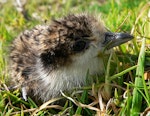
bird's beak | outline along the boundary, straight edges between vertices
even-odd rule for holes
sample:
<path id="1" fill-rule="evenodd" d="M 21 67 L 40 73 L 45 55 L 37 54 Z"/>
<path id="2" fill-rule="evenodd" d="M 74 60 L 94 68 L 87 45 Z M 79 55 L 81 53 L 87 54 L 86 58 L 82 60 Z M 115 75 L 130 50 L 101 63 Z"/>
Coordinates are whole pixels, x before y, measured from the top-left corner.
<path id="1" fill-rule="evenodd" d="M 116 46 L 118 46 L 124 43 L 125 43 L 130 40 L 133 39 L 133 36 L 127 33 L 116 33 L 106 32 L 105 35 L 105 42 L 104 40 L 103 44 L 106 49 L 110 49 Z"/>

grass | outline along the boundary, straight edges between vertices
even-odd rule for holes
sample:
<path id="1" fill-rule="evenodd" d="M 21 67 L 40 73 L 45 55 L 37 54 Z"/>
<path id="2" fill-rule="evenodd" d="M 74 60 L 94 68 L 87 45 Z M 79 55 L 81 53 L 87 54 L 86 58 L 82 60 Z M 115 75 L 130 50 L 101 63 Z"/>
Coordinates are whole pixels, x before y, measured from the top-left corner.
<path id="1" fill-rule="evenodd" d="M 109 115 L 130 116 L 128 115 L 135 116 L 141 114 L 145 115 L 149 109 L 150 105 L 150 81 L 149 83 L 150 75 L 150 47 L 149 49 L 150 41 L 150 2 L 147 0 L 133 0 L 132 2 L 129 0 L 109 0 L 106 2 L 101 2 L 104 0 L 92 0 L 84 0 L 86 1 L 78 0 L 77 1 L 71 0 L 65 1 L 65 0 L 56 2 L 55 0 L 50 1 L 46 0 L 40 1 L 41 0 L 34 1 L 28 0 L 23 8 L 23 12 L 17 11 L 16 7 L 12 1 L 2 2 L 2 0 L 0 2 L 0 61 L 0 116 L 6 116 L 13 115 L 17 116 L 36 115 L 42 116 L 47 115 L 55 115 L 53 114 L 62 115 L 103 115 L 107 114 Z M 56 98 L 48 101 L 40 106 L 36 104 L 33 100 L 29 98 L 27 102 L 21 99 L 21 94 L 18 89 L 10 92 L 6 84 L 6 82 L 9 76 L 7 64 L 9 63 L 7 59 L 9 54 L 8 49 L 11 42 L 21 31 L 34 27 L 35 25 L 44 23 L 44 21 L 59 17 L 71 12 L 76 13 L 85 11 L 97 15 L 101 15 L 101 17 L 107 27 L 114 32 L 128 32 L 134 35 L 134 40 L 115 48 L 116 52 L 111 54 L 108 61 L 107 60 L 105 64 L 106 70 L 104 75 L 100 77 L 95 75 L 92 86 L 88 86 L 80 88 L 76 88 L 76 92 L 74 92 L 70 95 L 66 95 L 63 93 L 61 98 Z M 50 104 L 61 99 L 66 99 L 64 106 Z M 88 94 L 91 93 L 92 95 Z"/>

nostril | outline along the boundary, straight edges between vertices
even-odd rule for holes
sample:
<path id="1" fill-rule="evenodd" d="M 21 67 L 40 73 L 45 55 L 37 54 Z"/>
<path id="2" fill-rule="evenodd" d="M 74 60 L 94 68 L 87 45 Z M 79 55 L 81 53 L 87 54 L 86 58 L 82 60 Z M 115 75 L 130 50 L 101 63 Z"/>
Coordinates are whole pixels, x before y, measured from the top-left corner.
<path id="1" fill-rule="evenodd" d="M 116 37 L 115 36 L 114 34 L 110 32 L 106 32 L 104 36 L 104 41 L 101 43 L 105 45 L 107 44 Z"/>

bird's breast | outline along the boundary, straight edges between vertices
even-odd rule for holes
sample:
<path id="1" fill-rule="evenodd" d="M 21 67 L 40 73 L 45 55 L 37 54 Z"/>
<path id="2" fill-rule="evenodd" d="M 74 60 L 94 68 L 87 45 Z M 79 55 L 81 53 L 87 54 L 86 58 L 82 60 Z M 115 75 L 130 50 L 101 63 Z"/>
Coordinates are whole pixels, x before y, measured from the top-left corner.
<path id="1" fill-rule="evenodd" d="M 103 61 L 102 59 L 95 56 L 94 57 L 95 53 L 94 54 L 89 51 L 88 53 L 74 58 L 72 63 L 73 64 L 62 67 L 60 67 L 54 70 L 49 71 L 43 69 L 42 64 L 38 63 L 37 62 L 36 71 L 37 76 L 36 77 L 39 81 L 39 88 L 37 91 L 37 93 L 42 92 L 41 94 L 42 99 L 47 100 L 50 98 L 55 97 L 60 95 L 60 90 L 65 91 L 70 91 L 77 87 L 81 87 L 81 86 L 85 85 L 87 79 L 86 78 L 87 72 L 88 70 L 90 75 L 91 75 L 99 73 L 103 73 L 104 68 L 103 67 Z"/>

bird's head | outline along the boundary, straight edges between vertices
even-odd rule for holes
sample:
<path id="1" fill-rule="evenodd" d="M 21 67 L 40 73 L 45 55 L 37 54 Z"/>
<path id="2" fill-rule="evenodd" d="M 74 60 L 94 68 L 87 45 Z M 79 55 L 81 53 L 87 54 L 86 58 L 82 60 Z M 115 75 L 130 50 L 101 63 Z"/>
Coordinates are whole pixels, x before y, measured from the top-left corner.
<path id="1" fill-rule="evenodd" d="M 132 39 L 134 37 L 129 34 L 125 33 L 113 33 L 107 30 L 106 28 L 101 21 L 99 21 L 93 16 L 92 16 L 85 14 L 80 14 L 76 15 L 69 15 L 61 19 L 57 20 L 53 20 L 53 21 L 47 29 L 48 35 L 45 39 L 42 39 L 42 43 L 44 47 L 42 47 L 42 51 L 40 56 L 41 60 L 44 65 L 44 67 L 50 67 L 54 69 L 55 68 L 63 66 L 68 66 L 73 63 L 80 66 L 84 65 L 88 63 L 91 65 L 89 62 L 98 55 L 98 52 L 102 52 L 105 48 L 106 51 L 114 47 L 124 43 Z"/>

